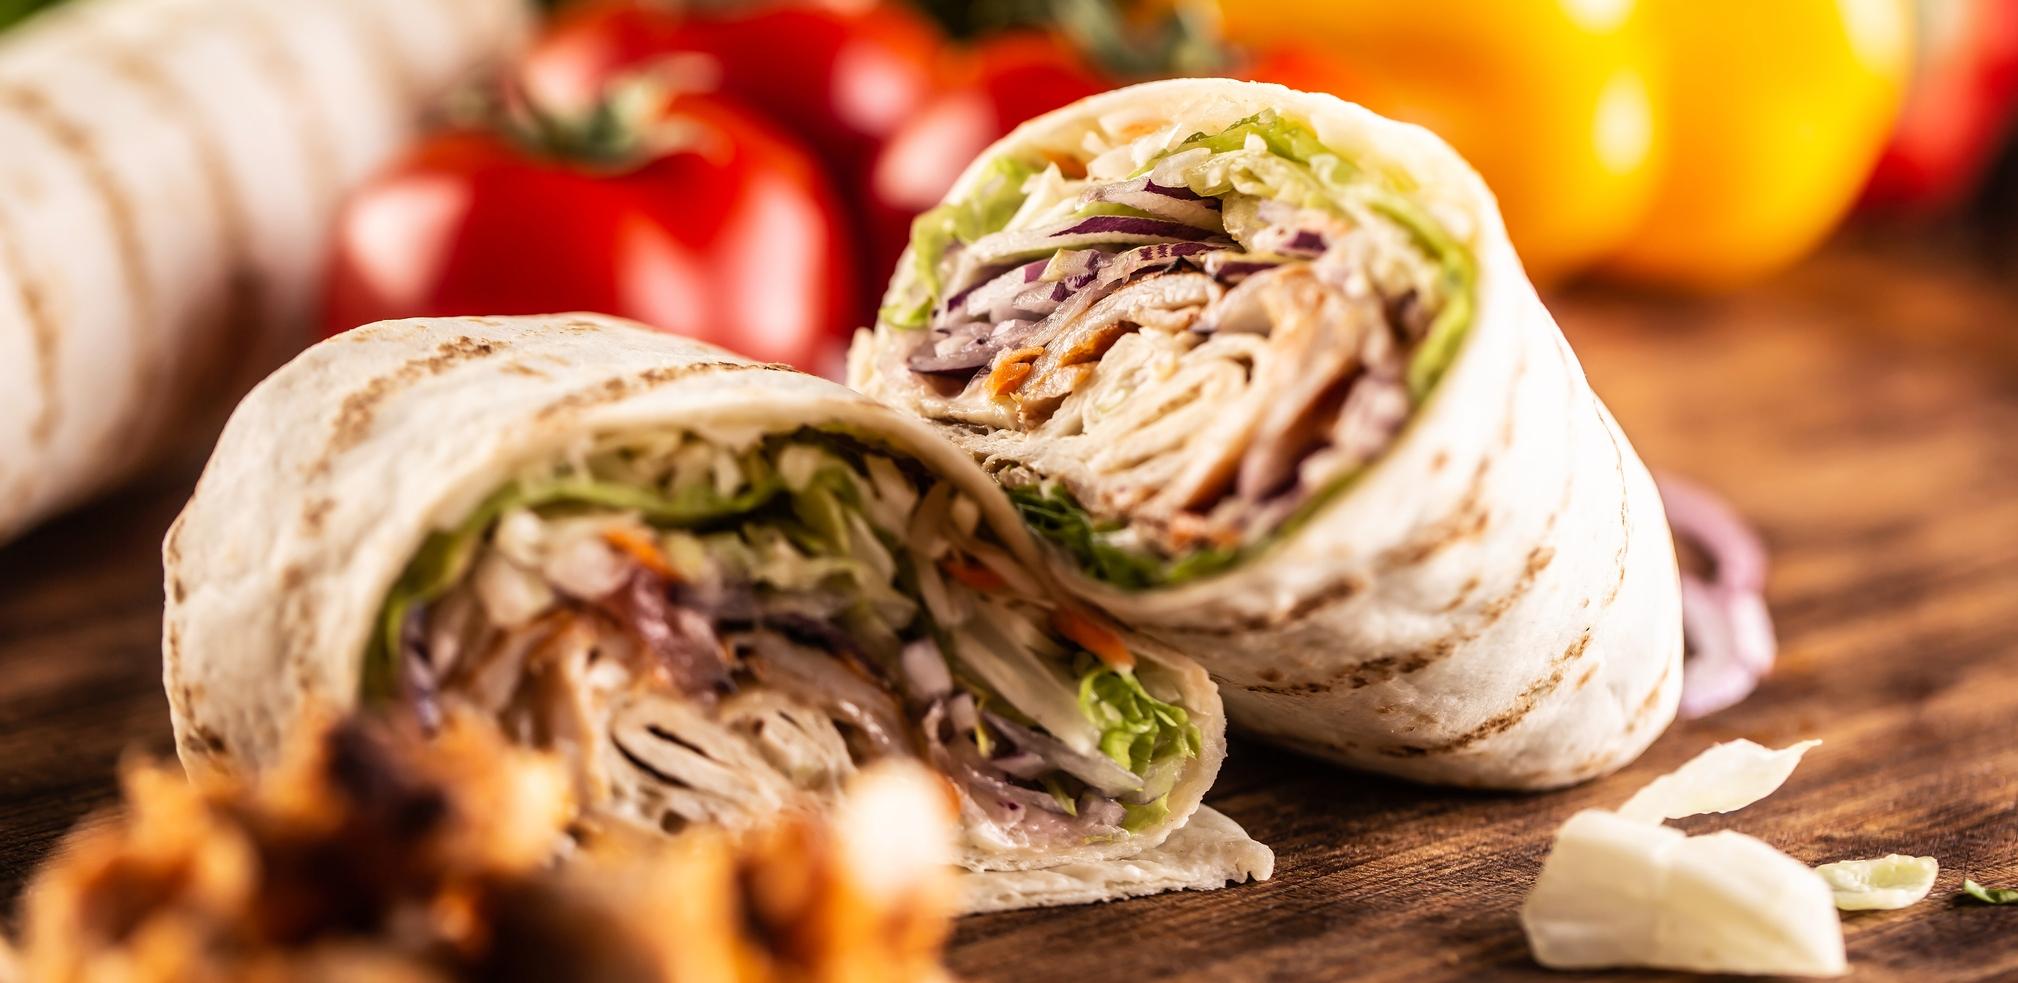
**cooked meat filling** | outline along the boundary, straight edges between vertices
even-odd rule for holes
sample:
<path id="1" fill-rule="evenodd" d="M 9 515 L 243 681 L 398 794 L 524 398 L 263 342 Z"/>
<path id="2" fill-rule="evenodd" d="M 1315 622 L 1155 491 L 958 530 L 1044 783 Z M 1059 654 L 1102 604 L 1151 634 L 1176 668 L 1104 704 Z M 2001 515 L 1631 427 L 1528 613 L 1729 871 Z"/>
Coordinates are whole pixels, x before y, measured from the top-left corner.
<path id="1" fill-rule="evenodd" d="M 886 326 L 921 329 L 902 362 L 926 391 L 926 412 L 987 436 L 972 443 L 1031 504 L 1089 513 L 1100 543 L 1165 562 L 1203 551 L 1233 551 L 1266 538 L 1308 500 L 1364 467 L 1393 443 L 1433 375 L 1425 349 L 1442 349 L 1461 325 L 1465 275 L 1440 231 L 1402 198 L 1328 153 L 1295 122 L 1263 115 L 1211 136 L 1195 135 L 1135 166 L 1126 143 L 1084 162 L 1000 163 L 968 200 L 924 217 L 914 237 L 913 268 L 901 273 L 884 314 Z"/>
<path id="2" fill-rule="evenodd" d="M 961 790 L 969 843 L 982 850 L 1067 845 L 1124 836 L 1164 816 L 1168 793 L 1201 741 L 1171 681 L 1149 665 L 1139 675 L 1118 636 L 1083 613 L 1053 610 L 1029 575 L 985 530 L 976 503 L 893 456 L 843 435 L 804 430 L 739 447 L 681 432 L 602 442 L 555 469 L 530 474 L 490 498 L 461 529 L 439 535 L 424 548 L 387 604 L 385 655 L 398 667 L 396 692 L 425 711 L 446 702 L 475 709 L 527 744 L 559 751 L 572 763 L 587 802 L 637 824 L 674 831 L 696 821 L 743 827 L 774 812 L 831 801 L 844 779 L 872 760 L 896 756 L 925 759 Z"/>

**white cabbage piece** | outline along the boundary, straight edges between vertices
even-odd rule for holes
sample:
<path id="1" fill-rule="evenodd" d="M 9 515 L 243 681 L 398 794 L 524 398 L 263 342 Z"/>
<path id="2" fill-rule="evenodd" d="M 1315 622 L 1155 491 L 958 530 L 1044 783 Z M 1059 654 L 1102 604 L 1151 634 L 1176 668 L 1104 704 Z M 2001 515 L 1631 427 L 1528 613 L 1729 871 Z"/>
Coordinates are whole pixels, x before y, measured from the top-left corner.
<path id="1" fill-rule="evenodd" d="M 1933 886 L 1940 870 L 1936 858 L 1891 854 L 1883 858 L 1841 861 L 1821 865 L 1815 868 L 1832 890 L 1836 906 L 1843 910 L 1891 910 L 1905 907 L 1924 899 Z"/>
<path id="2" fill-rule="evenodd" d="M 1741 809 L 1780 787 L 1813 741 L 1773 751 L 1746 740 L 1717 744 L 1672 773 L 1651 782 L 1618 811 L 1584 810 L 1564 824 L 1520 915 L 1533 954 L 1541 965 L 1563 969 L 1642 967 L 1718 973 L 1831 976 L 1847 972 L 1840 922 L 1830 884 L 1807 866 L 1757 838 L 1730 831 L 1692 837 L 1662 824 L 1665 819 Z"/>
<path id="3" fill-rule="evenodd" d="M 1732 812 L 1757 802 L 1781 787 L 1807 751 L 1821 742 L 1817 740 L 1804 741 L 1776 751 L 1743 739 L 1716 744 L 1676 770 L 1649 783 L 1616 811 L 1622 817 L 1655 823 L 1703 814 Z"/>
<path id="4" fill-rule="evenodd" d="M 1806 866 L 1756 838 L 1728 831 L 1695 837 L 1600 810 L 1584 810 L 1565 823 L 1520 915 L 1536 961 L 1551 968 L 1650 967 L 1702 972 L 1820 976 L 1839 975 L 1847 970 L 1839 921 L 1828 885 Z"/>

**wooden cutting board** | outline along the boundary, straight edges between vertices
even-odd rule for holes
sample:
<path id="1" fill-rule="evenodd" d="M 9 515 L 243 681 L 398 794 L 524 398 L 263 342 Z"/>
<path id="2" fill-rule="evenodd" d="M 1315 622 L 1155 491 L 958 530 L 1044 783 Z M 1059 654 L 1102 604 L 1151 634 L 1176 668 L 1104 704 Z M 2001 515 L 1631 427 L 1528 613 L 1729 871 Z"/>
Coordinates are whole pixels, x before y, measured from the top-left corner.
<path id="1" fill-rule="evenodd" d="M 1600 290 L 1576 291 L 1553 305 L 1594 382 L 1649 462 L 1720 488 L 1760 525 L 1774 553 L 1770 598 L 1784 644 L 1779 671 L 1750 701 L 1707 720 L 1678 724 L 1627 772 L 1566 792 L 1528 796 L 1451 792 L 1356 775 L 1238 740 L 1212 801 L 1279 852 L 1275 880 L 1225 891 L 969 919 L 961 924 L 950 959 L 973 980 L 1223 980 L 1552 978 L 1530 961 L 1514 914 L 1559 822 L 1581 807 L 1617 805 L 1641 784 L 1718 740 L 1745 736 L 1773 746 L 1811 737 L 1824 739 L 1780 793 L 1735 816 L 1684 822 L 1693 833 L 1732 825 L 1814 863 L 1898 852 L 1937 856 L 1943 868 L 1933 896 L 1908 910 L 1845 915 L 1855 979 L 2018 979 L 2018 909 L 1956 905 L 1961 878 L 2018 887 L 2018 293 L 1967 264 L 1869 246 L 1844 246 L 1766 287 L 1719 301 L 1695 301 Z M 0 901 L 9 901 L 58 836 L 80 817 L 114 800 L 113 768 L 124 751 L 168 752 L 168 723 L 158 681 L 159 538 L 187 490 L 188 474 L 78 514 L 0 552 Z"/>

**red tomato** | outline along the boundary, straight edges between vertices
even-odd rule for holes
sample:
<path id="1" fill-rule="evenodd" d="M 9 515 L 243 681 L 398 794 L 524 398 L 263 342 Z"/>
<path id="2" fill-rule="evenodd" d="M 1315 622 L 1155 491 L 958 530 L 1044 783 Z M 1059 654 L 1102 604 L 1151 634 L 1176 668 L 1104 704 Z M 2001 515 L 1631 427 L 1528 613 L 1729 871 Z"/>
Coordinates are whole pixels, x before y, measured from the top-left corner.
<path id="1" fill-rule="evenodd" d="M 665 63 L 682 82 L 715 90 L 759 110 L 806 141 L 823 160 L 851 179 L 865 173 L 877 149 L 931 94 L 941 38 L 931 24 L 905 6 L 880 3 L 775 2 L 744 10 L 682 14 L 649 0 L 601 0 L 567 10 L 551 24 L 526 55 L 519 75 L 526 95 L 545 108 L 562 110 L 589 105 L 616 76 Z"/>
<path id="2" fill-rule="evenodd" d="M 875 207 L 870 216 L 871 249 L 876 271 L 887 277 L 908 239 L 910 219 L 939 202 L 965 167 L 987 147 L 1022 122 L 1113 86 L 1067 44 L 1051 35 L 1026 33 L 1002 35 L 981 44 L 958 68 L 948 87 L 937 95 L 892 136 L 877 158 L 870 178 L 869 195 Z"/>
<path id="3" fill-rule="evenodd" d="M 650 68 L 665 70 L 674 85 L 716 92 L 759 110 L 807 143 L 833 176 L 859 229 L 885 222 L 866 194 L 868 175 L 880 146 L 924 103 L 934 89 L 943 38 L 929 22 L 908 7 L 892 3 L 820 3 L 813 0 L 782 0 L 748 9 L 676 13 L 672 4 L 647 0 L 596 0 L 565 10 L 535 42 L 523 61 L 519 76 L 524 95 L 546 110 L 568 112 L 590 105 L 608 83 L 624 75 Z M 860 268 L 862 307 L 848 312 L 849 321 L 868 323 L 888 270 L 865 264 Z"/>
<path id="4" fill-rule="evenodd" d="M 1900 117 L 1864 192 L 1867 202 L 1906 211 L 1930 212 L 1953 206 L 1973 192 L 2014 126 L 2014 113 L 2018 113 L 2018 2 L 2007 0 L 1956 0 L 1918 5 L 1916 69 Z"/>
<path id="5" fill-rule="evenodd" d="M 538 154 L 507 136 L 485 131 L 453 131 L 428 139 L 350 198 L 340 214 L 325 309 L 329 333 L 383 318 L 469 314 L 528 314 L 586 309 L 625 316 L 763 359 L 828 370 L 845 344 L 854 288 L 850 236 L 827 183 L 803 149 L 750 114 L 727 104 L 689 96 L 678 101 L 666 123 L 679 144 L 626 168 L 600 168 Z"/>

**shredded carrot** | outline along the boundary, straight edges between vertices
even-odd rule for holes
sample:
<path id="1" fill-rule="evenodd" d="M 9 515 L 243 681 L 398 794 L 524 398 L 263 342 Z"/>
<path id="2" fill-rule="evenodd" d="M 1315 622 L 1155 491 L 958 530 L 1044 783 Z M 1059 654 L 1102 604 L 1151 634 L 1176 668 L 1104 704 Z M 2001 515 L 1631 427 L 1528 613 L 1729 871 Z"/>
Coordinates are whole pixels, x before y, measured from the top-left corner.
<path id="1" fill-rule="evenodd" d="M 1048 163 L 1057 165 L 1060 169 L 1061 175 L 1069 179 L 1077 179 L 1084 178 L 1087 173 L 1084 161 L 1075 156 L 1046 151 L 1041 153 Z"/>
<path id="2" fill-rule="evenodd" d="M 990 373 L 985 383 L 989 396 L 998 397 L 1013 391 L 1027 379 L 1034 367 L 1030 362 L 1005 362 L 996 366 Z"/>
<path id="3" fill-rule="evenodd" d="M 1135 663 L 1135 658 L 1118 632 L 1094 615 L 1073 607 L 1060 607 L 1053 612 L 1052 623 L 1058 632 L 1093 654 L 1105 664 L 1116 669 L 1132 669 Z"/>
<path id="4" fill-rule="evenodd" d="M 987 392 L 992 396 L 1000 396 L 1019 387 L 1032 372 L 1034 360 L 1044 354 L 1042 347 L 1028 347 L 1011 351 L 1002 356 L 990 372 L 985 384 Z"/>
<path id="5" fill-rule="evenodd" d="M 1008 585 L 1005 579 L 993 569 L 983 564 L 950 554 L 941 564 L 942 570 L 949 576 L 969 587 L 986 592 L 998 592 L 1006 589 Z"/>
<path id="6" fill-rule="evenodd" d="M 676 574 L 663 551 L 646 536 L 634 530 L 621 527 L 611 527 L 603 530 L 602 537 L 606 543 L 633 558 L 645 569 L 661 577 L 677 580 Z"/>

